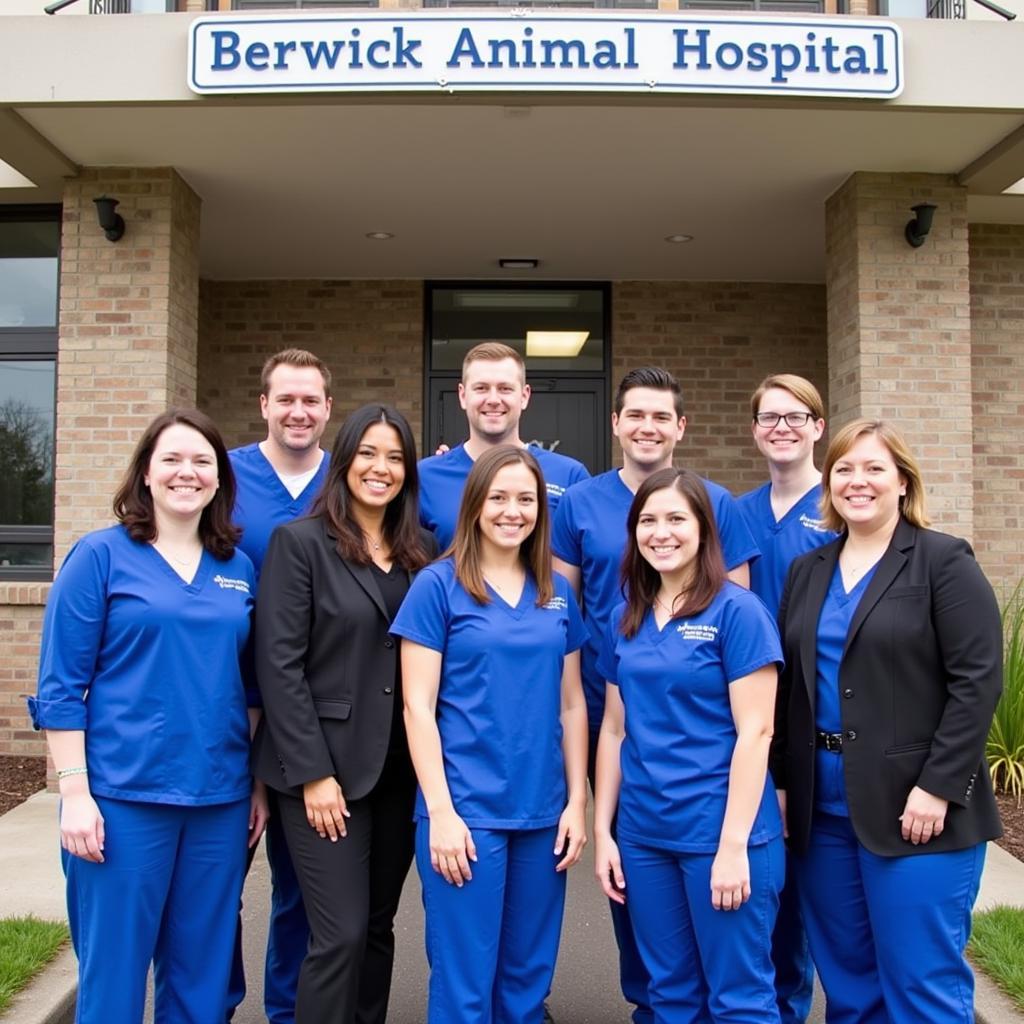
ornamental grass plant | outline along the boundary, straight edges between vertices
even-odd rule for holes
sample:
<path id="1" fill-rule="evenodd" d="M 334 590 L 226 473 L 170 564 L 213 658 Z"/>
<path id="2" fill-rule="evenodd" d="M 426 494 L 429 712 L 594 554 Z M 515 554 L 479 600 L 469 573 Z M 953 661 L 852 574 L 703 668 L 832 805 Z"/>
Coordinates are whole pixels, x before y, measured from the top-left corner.
<path id="1" fill-rule="evenodd" d="M 68 938 L 68 929 L 63 922 L 46 921 L 30 917 L 0 919 L 0 1014 L 5 1009 L 16 994 L 55 957 Z"/>
<path id="2" fill-rule="evenodd" d="M 996 710 L 986 747 L 986 756 L 996 791 L 1011 795 L 1019 805 L 1024 797 L 1024 580 L 1013 591 L 1003 608 L 1004 646 L 1004 687 L 1002 696 Z"/>

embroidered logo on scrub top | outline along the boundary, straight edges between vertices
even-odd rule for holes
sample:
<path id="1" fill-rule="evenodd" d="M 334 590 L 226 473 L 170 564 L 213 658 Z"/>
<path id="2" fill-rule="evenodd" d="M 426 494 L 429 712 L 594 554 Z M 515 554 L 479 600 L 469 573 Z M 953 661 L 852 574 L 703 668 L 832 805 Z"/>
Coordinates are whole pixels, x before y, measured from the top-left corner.
<path id="1" fill-rule="evenodd" d="M 717 626 L 712 624 L 704 624 L 682 623 L 676 627 L 676 631 L 684 640 L 701 641 L 713 641 L 717 640 L 719 630 Z"/>
<path id="2" fill-rule="evenodd" d="M 562 611 L 568 609 L 568 603 L 566 599 L 560 596 L 555 596 L 544 605 L 543 608 L 549 610 Z"/>
<path id="3" fill-rule="evenodd" d="M 546 491 L 549 497 L 561 498 L 564 494 L 567 488 L 558 484 L 550 482 L 546 482 Z"/>
<path id="4" fill-rule="evenodd" d="M 825 526 L 821 520 L 812 518 L 802 513 L 798 521 L 806 528 L 811 529 L 817 532 L 830 532 L 829 528 Z"/>
<path id="5" fill-rule="evenodd" d="M 229 589 L 248 594 L 251 590 L 247 580 L 230 578 L 218 574 L 213 577 L 214 582 L 222 589 Z"/>

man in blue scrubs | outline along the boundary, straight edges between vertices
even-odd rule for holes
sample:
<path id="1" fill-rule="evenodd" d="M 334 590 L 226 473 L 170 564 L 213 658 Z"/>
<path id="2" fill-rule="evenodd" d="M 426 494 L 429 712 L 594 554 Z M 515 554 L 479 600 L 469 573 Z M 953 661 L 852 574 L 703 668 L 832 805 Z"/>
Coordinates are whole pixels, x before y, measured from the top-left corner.
<path id="1" fill-rule="evenodd" d="M 260 409 L 268 428 L 266 439 L 233 450 L 229 453 L 238 488 L 233 520 L 244 530 L 239 546 L 251 559 L 258 577 L 273 529 L 307 512 L 327 475 L 328 455 L 319 445 L 331 413 L 330 371 L 316 355 L 301 349 L 287 349 L 268 358 L 261 373 Z M 264 980 L 264 1005 L 269 1024 L 294 1024 L 298 976 L 307 948 L 309 931 L 299 886 L 280 824 L 280 816 L 272 811 L 266 841 L 272 879 L 272 895 Z M 241 950 L 241 926 L 240 921 L 226 1015 L 228 1021 L 246 993 Z"/>
<path id="2" fill-rule="evenodd" d="M 824 407 L 820 394 L 810 381 L 790 373 L 766 377 L 752 395 L 752 431 L 756 445 L 766 460 L 771 481 L 739 498 L 739 507 L 762 554 L 751 566 L 751 588 L 776 616 L 780 600 L 790 564 L 795 558 L 833 540 L 835 535 L 820 524 L 821 474 L 814 464 L 814 446 L 825 430 Z M 787 862 L 787 875 L 773 937 L 772 957 L 776 974 L 776 993 L 782 1024 L 804 1024 L 812 1004 L 814 970 L 799 909 L 791 863 Z"/>
<path id="3" fill-rule="evenodd" d="M 670 373 L 660 367 L 644 367 L 627 372 L 616 392 L 611 428 L 622 449 L 623 465 L 577 485 L 563 497 L 556 512 L 552 536 L 555 569 L 565 575 L 582 598 L 590 637 L 582 650 L 582 671 L 590 729 L 590 749 L 592 761 L 604 708 L 605 679 L 597 669 L 600 646 L 614 608 L 622 602 L 619 571 L 625 544 L 626 518 L 635 493 L 647 476 L 672 465 L 676 444 L 683 438 L 686 425 L 680 385 Z M 730 578 L 744 586 L 750 585 L 748 564 L 759 553 L 729 491 L 713 482 L 705 481 L 714 511 Z M 640 959 L 626 908 L 611 902 L 612 919 L 620 954 L 620 978 L 625 999 L 634 1004 L 633 1024 L 652 1024 L 654 1019 L 647 997 L 648 976 Z"/>
<path id="4" fill-rule="evenodd" d="M 553 515 L 566 488 L 589 477 L 587 469 L 578 460 L 521 441 L 519 430 L 521 414 L 527 408 L 531 391 L 525 379 L 525 362 L 521 354 L 509 346 L 495 342 L 486 342 L 471 348 L 463 362 L 462 379 L 458 387 L 460 405 L 466 413 L 470 437 L 464 444 L 419 462 L 420 504 L 420 523 L 435 534 L 443 551 L 452 541 L 465 482 L 476 459 L 490 447 L 505 444 L 527 447 L 540 465 L 545 479 L 549 506 Z"/>

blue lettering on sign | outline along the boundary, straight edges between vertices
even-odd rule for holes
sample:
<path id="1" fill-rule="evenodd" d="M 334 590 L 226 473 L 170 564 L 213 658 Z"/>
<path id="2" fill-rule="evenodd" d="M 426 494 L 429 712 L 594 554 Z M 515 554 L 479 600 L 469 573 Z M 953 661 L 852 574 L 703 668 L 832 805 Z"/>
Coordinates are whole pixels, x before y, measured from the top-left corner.
<path id="1" fill-rule="evenodd" d="M 533 39 L 534 29 L 528 26 L 522 29 L 522 39 L 491 38 L 479 43 L 470 27 L 465 27 L 459 32 L 446 64 L 448 68 L 458 69 L 464 66 L 478 68 L 619 68 L 635 69 L 639 66 L 636 57 L 635 27 L 623 27 L 621 41 L 606 39 L 596 40 L 591 50 L 583 39 Z"/>
<path id="2" fill-rule="evenodd" d="M 864 47 L 854 44 L 840 46 L 830 35 L 819 41 L 815 32 L 806 32 L 805 44 L 752 42 L 744 48 L 734 42 L 726 41 L 713 48 L 710 40 L 711 30 L 703 27 L 694 31 L 695 41 L 690 41 L 691 29 L 677 27 L 673 32 L 676 43 L 675 68 L 689 71 L 691 65 L 702 72 L 717 67 L 727 72 L 743 67 L 750 71 L 770 71 L 772 83 L 786 84 L 794 72 L 837 74 L 861 75 L 890 73 L 885 61 L 884 38 L 880 32 L 872 35 L 875 46 L 874 63 L 870 60 Z"/>

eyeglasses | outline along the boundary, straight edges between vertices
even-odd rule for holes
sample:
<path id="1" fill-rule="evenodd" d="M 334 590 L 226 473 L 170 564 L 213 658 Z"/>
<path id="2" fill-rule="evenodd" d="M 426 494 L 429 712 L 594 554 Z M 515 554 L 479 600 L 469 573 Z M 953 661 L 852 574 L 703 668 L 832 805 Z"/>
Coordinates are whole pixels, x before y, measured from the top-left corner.
<path id="1" fill-rule="evenodd" d="M 780 421 L 784 420 L 787 426 L 792 429 L 796 429 L 804 427 L 812 417 L 812 412 L 791 412 L 783 414 L 772 412 L 764 412 L 756 414 L 754 419 L 757 424 L 764 428 L 776 428 Z"/>

